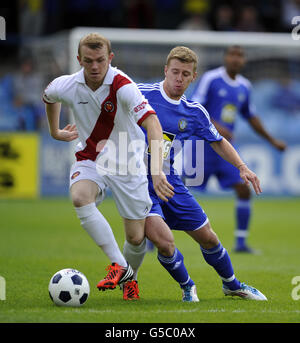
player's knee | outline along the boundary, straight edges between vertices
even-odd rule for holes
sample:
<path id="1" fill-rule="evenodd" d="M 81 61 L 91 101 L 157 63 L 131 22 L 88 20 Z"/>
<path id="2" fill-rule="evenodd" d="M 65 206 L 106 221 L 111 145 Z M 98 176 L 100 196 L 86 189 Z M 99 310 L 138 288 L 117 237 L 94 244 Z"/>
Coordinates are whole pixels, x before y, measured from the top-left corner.
<path id="1" fill-rule="evenodd" d="M 127 242 L 131 244 L 132 245 L 137 246 L 142 244 L 145 238 L 144 236 L 136 234 L 128 234 L 127 232 L 126 237 Z"/>
<path id="2" fill-rule="evenodd" d="M 211 249 L 217 246 L 219 243 L 218 237 L 215 234 L 208 237 L 208 238 L 201 243 L 201 247 L 203 247 L 205 249 Z"/>
<path id="3" fill-rule="evenodd" d="M 219 244 L 219 240 L 217 235 L 212 229 L 209 224 L 208 225 L 204 227 L 199 230 L 197 230 L 196 235 L 193 235 L 193 238 L 200 244 L 202 248 L 206 249 L 210 249 L 218 245 Z"/>
<path id="4" fill-rule="evenodd" d="M 249 187 L 245 184 L 239 184 L 235 186 L 236 193 L 238 198 L 241 199 L 245 200 L 249 200 L 251 196 L 251 192 L 250 187 Z"/>
<path id="5" fill-rule="evenodd" d="M 167 241 L 161 241 L 156 244 L 156 246 L 158 250 L 159 253 L 164 256 L 173 256 L 173 255 L 175 251 L 175 243 L 174 241 L 170 241 L 166 240 Z"/>
<path id="6" fill-rule="evenodd" d="M 76 207 L 81 207 L 86 205 L 94 201 L 84 192 L 80 192 L 76 191 L 71 193 L 72 202 L 75 208 Z"/>

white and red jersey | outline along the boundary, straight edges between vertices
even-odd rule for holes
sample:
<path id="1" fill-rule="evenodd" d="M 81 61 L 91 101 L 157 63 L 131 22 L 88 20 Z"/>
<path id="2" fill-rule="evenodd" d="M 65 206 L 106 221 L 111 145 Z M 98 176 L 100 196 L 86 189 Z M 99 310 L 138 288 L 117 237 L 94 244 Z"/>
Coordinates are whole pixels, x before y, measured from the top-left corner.
<path id="1" fill-rule="evenodd" d="M 71 107 L 74 114 L 75 123 L 79 134 L 79 143 L 76 150 L 76 157 L 77 161 L 86 160 L 98 161 L 101 155 L 105 156 L 108 165 L 108 169 L 113 166 L 117 171 L 121 169 L 123 174 L 127 169 L 128 163 L 135 163 L 139 164 L 143 159 L 144 151 L 140 143 L 145 141 L 144 133 L 139 126 L 148 116 L 156 113 L 134 83 L 125 73 L 110 65 L 102 85 L 94 92 L 86 85 L 83 68 L 78 72 L 71 75 L 64 75 L 53 80 L 47 87 L 44 92 L 43 97 L 44 102 L 49 103 L 61 102 Z M 107 147 L 111 148 L 108 153 Z M 133 156 L 135 161 L 131 161 Z"/>

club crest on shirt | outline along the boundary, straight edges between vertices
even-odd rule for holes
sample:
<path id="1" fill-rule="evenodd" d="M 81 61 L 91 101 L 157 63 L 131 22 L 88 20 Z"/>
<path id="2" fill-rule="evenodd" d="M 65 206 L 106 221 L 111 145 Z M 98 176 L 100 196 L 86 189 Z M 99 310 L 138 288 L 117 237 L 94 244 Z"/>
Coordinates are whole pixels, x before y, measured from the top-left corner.
<path id="1" fill-rule="evenodd" d="M 80 173 L 81 172 L 77 171 L 73 173 L 71 177 L 72 180 L 76 178 L 76 177 L 80 175 Z"/>
<path id="2" fill-rule="evenodd" d="M 180 131 L 184 131 L 185 130 L 187 126 L 187 122 L 186 119 L 182 118 L 183 119 L 180 119 L 178 123 L 178 127 Z"/>
<path id="3" fill-rule="evenodd" d="M 113 112 L 114 110 L 114 104 L 110 101 L 106 101 L 103 106 L 105 111 L 109 112 Z"/>

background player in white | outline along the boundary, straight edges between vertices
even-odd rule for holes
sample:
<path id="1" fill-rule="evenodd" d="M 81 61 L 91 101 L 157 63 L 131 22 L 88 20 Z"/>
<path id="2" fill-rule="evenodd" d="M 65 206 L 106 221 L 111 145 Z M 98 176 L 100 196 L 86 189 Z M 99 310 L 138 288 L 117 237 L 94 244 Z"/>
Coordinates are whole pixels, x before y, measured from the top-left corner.
<path id="1" fill-rule="evenodd" d="M 173 234 L 170 229 L 184 231 L 190 235 L 199 245 L 205 261 L 215 269 L 221 279 L 224 294 L 255 300 L 266 300 L 265 296 L 258 290 L 239 281 L 235 276 L 231 260 L 227 251 L 222 245 L 210 224 L 209 220 L 201 207 L 185 186 L 173 166 L 175 150 L 170 149 L 168 158 L 163 165 L 168 181 L 174 188 L 174 196 L 167 202 L 162 202 L 155 193 L 150 173 L 148 174 L 149 182 L 149 191 L 153 204 L 146 220 L 146 236 L 156 245 L 158 252 L 158 260 L 182 288 L 183 300 L 191 302 L 198 301 L 195 284 L 190 278 L 184 266 L 182 253 L 175 246 Z M 198 103 L 187 100 L 184 95 L 185 90 L 196 77 L 197 61 L 197 55 L 187 47 L 175 47 L 168 55 L 165 70 L 165 78 L 163 82 L 152 84 L 138 84 L 139 88 L 156 112 L 164 132 L 174 137 L 182 143 L 188 140 L 191 136 L 195 136 L 208 142 L 218 154 L 232 164 L 238 170 L 243 181 L 247 184 L 252 185 L 257 195 L 261 193 L 260 183 L 256 175 L 247 167 L 231 144 L 219 134 L 210 120 L 209 115 L 203 106 Z M 137 259 L 124 246 L 124 254 L 129 262 Z M 131 284 L 137 284 L 135 280 L 125 283 L 125 292 L 127 292 L 127 284 L 131 283 L 129 291 L 133 294 L 138 289 Z M 167 175 L 166 169 L 170 171 Z"/>
<path id="2" fill-rule="evenodd" d="M 192 100 L 199 102 L 206 108 L 210 115 L 212 122 L 223 137 L 233 144 L 235 123 L 238 115 L 245 119 L 253 129 L 257 133 L 279 151 L 284 151 L 286 147 L 286 143 L 274 137 L 267 131 L 259 118 L 256 114 L 256 110 L 251 101 L 251 82 L 239 74 L 246 63 L 245 53 L 241 46 L 231 46 L 226 49 L 224 56 L 224 66 L 219 67 L 208 71 L 203 74 L 198 84 L 195 88 L 192 96 Z M 255 251 L 246 244 L 249 231 L 251 214 L 251 191 L 249 186 L 243 182 L 239 175 L 238 171 L 226 161 L 222 160 L 210 146 L 209 144 L 205 143 L 205 151 L 204 155 L 205 163 L 205 172 L 203 184 L 193 189 L 204 191 L 208 181 L 212 174 L 216 176 L 222 188 L 234 190 L 237 198 L 235 209 L 236 226 L 235 233 L 236 238 L 234 250 L 237 252 L 243 252 L 250 253 Z"/>
<path id="3" fill-rule="evenodd" d="M 82 38 L 79 44 L 77 57 L 82 69 L 75 74 L 61 76 L 51 82 L 45 90 L 43 98 L 46 104 L 46 109 L 51 137 L 55 139 L 69 142 L 79 137 L 76 155 L 77 161 L 73 164 L 70 174 L 70 190 L 72 201 L 82 226 L 108 257 L 111 262 L 107 276 L 97 284 L 98 290 L 114 289 L 117 285 L 131 279 L 133 274 L 132 269 L 120 251 L 109 224 L 95 205 L 103 200 L 106 187 L 110 187 L 120 214 L 124 220 L 127 247 L 137 255 L 145 253 L 145 237 L 144 228 L 145 218 L 151 207 L 151 201 L 148 192 L 148 182 L 142 167 L 134 176 L 129 173 L 121 176 L 118 168 L 129 160 L 117 150 L 120 155 L 113 156 L 109 155 L 116 167 L 115 171 L 109 170 L 102 170 L 96 161 L 104 154 L 109 140 L 118 148 L 120 133 L 126 133 L 128 144 L 134 141 L 144 140 L 144 135 L 139 125 L 146 129 L 150 143 L 162 141 L 162 129 L 155 113 L 142 95 L 133 81 L 118 69 L 110 66 L 114 55 L 109 40 L 98 34 L 92 33 Z M 156 157 L 151 169 L 157 193 L 162 199 L 167 200 L 165 196 L 171 197 L 173 193 L 162 170 L 162 150 L 153 148 Z M 71 107 L 73 111 L 76 125 L 67 125 L 64 129 L 59 129 L 61 102 Z M 143 150 L 134 154 L 137 161 L 143 161 Z"/>

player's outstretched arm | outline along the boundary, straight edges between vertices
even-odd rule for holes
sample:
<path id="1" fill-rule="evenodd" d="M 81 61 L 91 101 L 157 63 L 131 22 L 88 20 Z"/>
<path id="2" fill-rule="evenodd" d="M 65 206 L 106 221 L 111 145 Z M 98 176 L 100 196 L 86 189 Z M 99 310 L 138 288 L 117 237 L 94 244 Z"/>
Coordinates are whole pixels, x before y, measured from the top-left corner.
<path id="1" fill-rule="evenodd" d="M 263 125 L 261 121 L 258 116 L 252 116 L 248 121 L 252 128 L 262 137 L 267 140 L 271 144 L 278 150 L 280 151 L 284 151 L 286 148 L 286 143 L 271 136 L 266 130 Z"/>
<path id="2" fill-rule="evenodd" d="M 62 129 L 59 129 L 59 122 L 61 107 L 61 103 L 57 103 L 49 104 L 46 103 L 45 105 L 47 117 L 48 121 L 49 131 L 52 137 L 57 140 L 67 141 L 68 142 L 74 140 L 78 137 L 78 133 L 75 125 L 68 124 L 67 126 Z"/>
<path id="3" fill-rule="evenodd" d="M 159 121 L 156 115 L 151 115 L 143 121 L 142 126 L 147 130 L 147 134 L 148 142 L 150 147 L 151 155 L 150 167 L 153 185 L 155 191 L 158 197 L 163 200 L 167 202 L 169 198 L 173 197 L 174 193 L 173 191 L 174 189 L 172 185 L 168 182 L 166 176 L 162 170 L 163 160 L 163 138 L 162 129 Z"/>
<path id="4" fill-rule="evenodd" d="M 212 148 L 224 159 L 240 170 L 240 176 L 248 186 L 250 181 L 253 187 L 253 188 L 258 196 L 262 191 L 260 186 L 260 182 L 258 178 L 254 172 L 250 170 L 247 166 L 242 160 L 238 153 L 230 143 L 224 138 L 222 140 L 211 143 Z"/>

